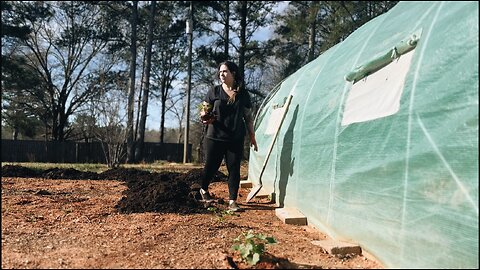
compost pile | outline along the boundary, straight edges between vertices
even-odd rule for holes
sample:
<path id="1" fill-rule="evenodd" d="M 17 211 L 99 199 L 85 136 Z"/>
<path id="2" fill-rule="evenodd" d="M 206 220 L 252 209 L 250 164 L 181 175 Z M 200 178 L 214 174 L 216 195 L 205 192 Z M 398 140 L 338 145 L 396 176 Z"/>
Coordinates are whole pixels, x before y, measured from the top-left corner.
<path id="1" fill-rule="evenodd" d="M 116 206 L 120 213 L 126 213 L 159 212 L 168 213 L 197 213 L 206 211 L 204 207 L 198 207 L 202 204 L 199 202 L 200 196 L 199 194 L 200 184 L 203 174 L 203 169 L 191 169 L 185 173 L 164 171 L 158 172 L 151 172 L 130 168 L 115 168 L 107 170 L 101 173 L 89 172 L 84 172 L 71 168 L 55 168 L 43 170 L 36 170 L 16 165 L 6 165 L 2 167 L 2 177 L 43 178 L 47 179 L 94 180 L 113 180 L 124 181 L 128 188 L 124 191 L 123 196 Z M 226 175 L 218 171 L 212 182 L 227 181 Z"/>

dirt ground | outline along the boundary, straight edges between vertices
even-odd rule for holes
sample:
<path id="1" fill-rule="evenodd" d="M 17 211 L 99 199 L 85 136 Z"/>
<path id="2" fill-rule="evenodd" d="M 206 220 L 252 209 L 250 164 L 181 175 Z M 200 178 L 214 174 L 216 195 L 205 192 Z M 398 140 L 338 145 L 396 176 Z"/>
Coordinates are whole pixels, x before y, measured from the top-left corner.
<path id="1" fill-rule="evenodd" d="M 225 212 L 228 192 L 225 174 L 219 172 L 210 186 L 210 192 L 216 200 L 209 210 L 197 201 L 202 169 L 196 168 L 180 172 L 163 171 L 155 172 L 121 168 L 108 170 L 102 173 L 87 173 L 69 169 L 53 169 L 37 171 L 14 165 L 3 165 L 2 170 L 2 269 L 80 268 L 87 269 L 111 268 L 124 269 L 130 268 L 193 269 L 330 269 L 351 268 L 362 269 L 383 268 L 379 263 L 362 255 L 351 255 L 335 256 L 327 253 L 311 241 L 327 239 L 325 235 L 312 227 L 284 224 L 275 214 L 276 205 L 264 198 L 254 198 L 249 204 L 243 203 L 250 189 L 241 187 L 238 201 L 244 210 L 231 215 Z M 256 265 L 249 265 L 241 259 L 239 252 L 232 249 L 235 237 L 250 230 L 274 238 L 278 243 L 266 245 L 264 253 Z M 242 172 L 242 178 L 246 180 L 246 168 Z"/>

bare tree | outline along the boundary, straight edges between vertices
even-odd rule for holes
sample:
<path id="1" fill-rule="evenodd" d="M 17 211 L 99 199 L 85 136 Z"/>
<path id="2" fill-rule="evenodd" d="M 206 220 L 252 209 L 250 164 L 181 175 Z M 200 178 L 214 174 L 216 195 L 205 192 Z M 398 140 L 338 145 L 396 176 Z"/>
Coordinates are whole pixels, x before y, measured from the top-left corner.
<path id="1" fill-rule="evenodd" d="M 96 120 L 98 128 L 96 128 L 94 133 L 96 138 L 101 142 L 102 148 L 109 168 L 114 168 L 119 166 L 126 157 L 126 152 L 125 143 L 127 139 L 128 130 L 123 125 L 126 116 L 122 112 L 122 100 L 126 100 L 124 94 L 120 91 L 109 91 L 94 103 L 93 110 L 93 114 Z"/>
<path id="2" fill-rule="evenodd" d="M 28 97 L 45 115 L 38 116 L 45 120 L 45 125 L 51 130 L 51 139 L 62 141 L 69 137 L 69 117 L 75 113 L 94 93 L 84 85 L 89 76 L 89 70 L 94 70 L 94 59 L 106 46 L 107 42 L 102 36 L 101 30 L 94 26 L 100 23 L 100 11 L 97 6 L 85 4 L 84 2 L 59 2 L 38 2 L 37 5 L 54 6 L 55 11 L 51 17 L 40 20 L 32 21 L 26 20 L 25 24 L 33 29 L 27 40 L 22 41 L 23 49 L 18 51 L 27 61 L 27 65 L 38 73 L 46 88 L 40 90 L 36 89 L 26 90 L 23 94 Z"/>

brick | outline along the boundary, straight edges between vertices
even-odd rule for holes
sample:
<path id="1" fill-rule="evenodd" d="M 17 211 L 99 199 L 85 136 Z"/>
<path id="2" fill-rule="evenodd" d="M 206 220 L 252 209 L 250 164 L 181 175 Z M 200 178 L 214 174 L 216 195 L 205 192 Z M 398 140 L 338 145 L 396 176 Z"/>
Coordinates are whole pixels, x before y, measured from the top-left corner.
<path id="1" fill-rule="evenodd" d="M 307 225 L 307 218 L 299 211 L 295 208 L 276 208 L 275 211 L 276 216 L 286 224 L 301 225 Z"/>
<path id="2" fill-rule="evenodd" d="M 241 182 L 240 180 L 240 187 L 243 188 L 251 188 L 253 187 L 253 183 L 250 181 L 246 180 L 242 180 Z"/>
<path id="3" fill-rule="evenodd" d="M 336 255 L 340 255 L 353 254 L 360 255 L 362 254 L 362 250 L 360 246 L 358 245 L 340 241 L 333 240 L 331 239 L 326 239 L 328 240 L 324 240 L 312 241 L 312 244 L 317 245 L 321 247 L 327 252 L 330 254 Z"/>

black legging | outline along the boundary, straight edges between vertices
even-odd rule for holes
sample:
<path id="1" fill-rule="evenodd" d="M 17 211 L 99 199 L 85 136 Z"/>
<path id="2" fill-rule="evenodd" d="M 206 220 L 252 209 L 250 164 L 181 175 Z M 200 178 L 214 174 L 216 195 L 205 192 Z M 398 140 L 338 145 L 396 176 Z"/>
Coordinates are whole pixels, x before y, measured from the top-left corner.
<path id="1" fill-rule="evenodd" d="M 224 156 L 228 172 L 228 177 L 229 199 L 232 200 L 236 200 L 238 196 L 238 191 L 240 183 L 240 165 L 243 155 L 243 146 L 244 142 L 243 139 L 233 142 L 216 141 L 211 139 L 205 138 L 205 146 L 206 160 L 204 170 L 204 177 L 202 180 L 202 189 L 207 190 L 209 185 L 215 174 L 218 170 Z"/>

